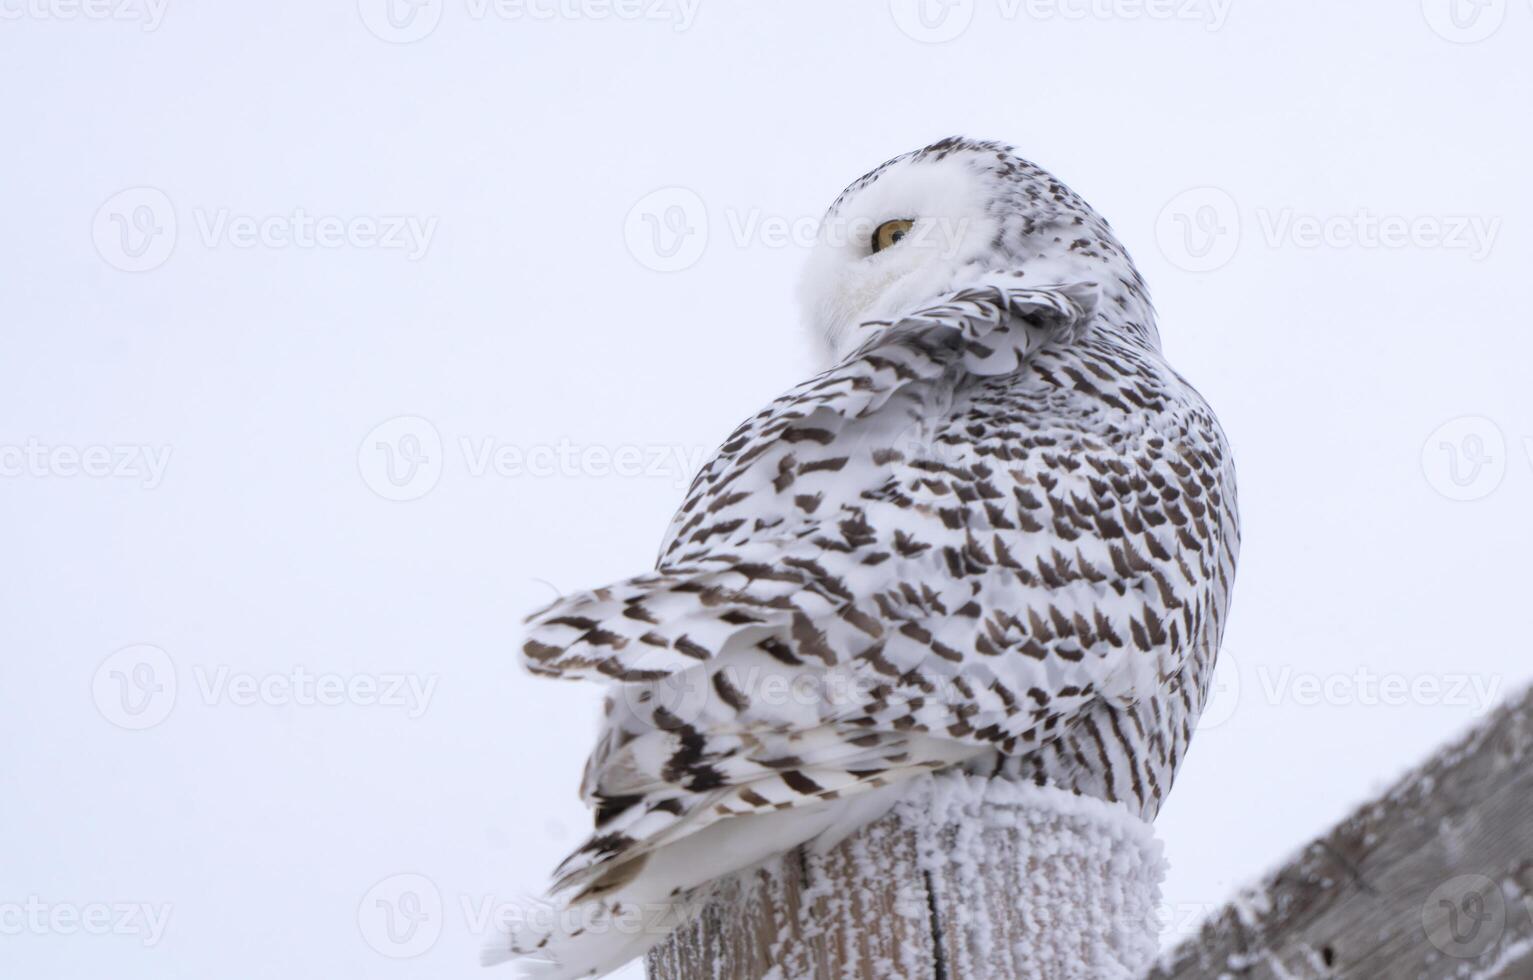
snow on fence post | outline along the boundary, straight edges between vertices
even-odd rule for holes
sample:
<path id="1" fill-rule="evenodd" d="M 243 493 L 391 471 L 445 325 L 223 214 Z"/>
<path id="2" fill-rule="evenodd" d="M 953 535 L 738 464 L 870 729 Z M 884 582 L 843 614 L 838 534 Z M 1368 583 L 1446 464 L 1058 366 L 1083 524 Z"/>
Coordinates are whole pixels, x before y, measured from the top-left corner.
<path id="1" fill-rule="evenodd" d="M 1089 980 L 1127 980 L 1141 976 L 1157 955 L 1159 887 L 1165 865 L 1153 829 L 1123 807 L 1053 789 L 988 780 L 954 773 L 930 777 L 890 814 L 823 854 L 802 849 L 766 866 L 731 877 L 716 885 L 701 913 L 648 955 L 649 980 L 916 980 Z"/>

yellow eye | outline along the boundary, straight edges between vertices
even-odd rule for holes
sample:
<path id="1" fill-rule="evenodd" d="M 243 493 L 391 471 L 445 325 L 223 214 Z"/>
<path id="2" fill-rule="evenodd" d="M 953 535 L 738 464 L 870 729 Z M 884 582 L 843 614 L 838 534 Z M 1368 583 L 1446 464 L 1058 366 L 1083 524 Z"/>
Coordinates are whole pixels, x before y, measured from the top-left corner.
<path id="1" fill-rule="evenodd" d="M 914 219 L 896 219 L 881 224 L 874 232 L 871 251 L 875 254 L 896 244 L 904 238 L 914 225 Z"/>

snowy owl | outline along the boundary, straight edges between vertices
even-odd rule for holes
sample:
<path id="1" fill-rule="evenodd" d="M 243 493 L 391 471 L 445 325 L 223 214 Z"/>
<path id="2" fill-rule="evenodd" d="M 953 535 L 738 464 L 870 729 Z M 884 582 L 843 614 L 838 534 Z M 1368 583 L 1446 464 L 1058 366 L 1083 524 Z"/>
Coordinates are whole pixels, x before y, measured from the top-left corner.
<path id="1" fill-rule="evenodd" d="M 887 811 L 918 777 L 949 766 L 1121 802 L 1152 820 L 1173 783 L 1207 692 L 1233 583 L 1239 536 L 1232 457 L 1213 411 L 1165 361 L 1146 285 L 1104 219 L 1061 182 L 1001 144 L 953 137 L 896 158 L 851 184 L 828 210 L 801 289 L 807 323 L 829 365 L 739 426 L 698 475 L 664 539 L 655 572 L 562 599 L 532 617 L 522 656 L 532 673 L 609 685 L 603 729 L 585 770 L 582 795 L 595 812 L 593 835 L 556 871 L 554 916 L 539 928 L 524 923 L 487 957 L 518 960 L 529 976 L 599 976 L 646 952 L 662 931 L 596 927 L 613 919 L 683 905 L 702 885 L 806 843 L 826 848 Z"/>

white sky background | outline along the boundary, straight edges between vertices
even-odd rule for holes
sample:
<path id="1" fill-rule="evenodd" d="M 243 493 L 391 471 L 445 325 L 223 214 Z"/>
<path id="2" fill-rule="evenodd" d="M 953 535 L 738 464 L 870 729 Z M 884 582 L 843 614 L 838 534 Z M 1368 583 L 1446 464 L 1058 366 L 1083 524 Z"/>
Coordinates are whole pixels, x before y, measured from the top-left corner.
<path id="1" fill-rule="evenodd" d="M 537 889 L 586 824 L 573 792 L 595 723 L 596 691 L 530 680 L 515 665 L 521 615 L 554 594 L 646 570 L 697 456 L 809 370 L 792 294 L 804 249 L 737 230 L 763 219 L 810 223 L 845 184 L 890 156 L 952 133 L 1008 140 L 1069 183 L 1111 220 L 1152 286 L 1168 357 L 1215 405 L 1238 452 L 1245 540 L 1220 696 L 1157 826 L 1174 865 L 1164 893 L 1178 931 L 1485 713 L 1467 680 L 1509 691 L 1533 679 L 1526 634 L 1533 452 L 1529 139 L 1533 5 L 1499 0 L 1460 31 L 1441 4 L 1176 0 L 1190 19 L 1151 18 L 1127 0 L 1081 19 L 973 0 L 969 30 L 939 45 L 902 34 L 889 2 L 700 3 L 691 21 L 659 0 L 663 21 L 622 20 L 594 0 L 562 0 L 578 17 L 508 19 L 469 0 L 442 0 L 436 30 L 412 44 L 380 41 L 351 2 L 176 3 L 125 22 L 69 16 L 68 0 L 0 0 L 3 149 L 0 158 L 0 553 L 0 973 L 17 977 L 476 978 L 479 909 Z M 290 222 L 297 208 L 314 217 L 435 222 L 421 258 L 390 246 L 306 247 L 277 241 L 242 248 L 223 230 L 242 217 Z M 706 207 L 706 246 L 685 271 L 653 272 L 625 244 L 625 217 L 646 194 L 685 187 Z M 592 457 L 545 473 L 473 471 L 484 442 L 525 452 L 564 445 L 669 454 L 660 475 L 615 476 Z M 274 685 L 296 673 L 433 684 L 423 702 L 311 704 Z M 386 487 L 378 442 L 434 432 L 443 445 L 397 503 L 369 488 Z M 139 446 L 171 457 L 158 480 L 139 456 L 127 476 L 78 475 L 67 451 Z M 145 903 L 170 915 L 164 931 L 71 928 L 70 914 Z M 395 945 L 378 904 L 415 888 L 431 917 Z M 1358 684 L 1383 677 L 1443 684 L 1389 705 Z M 1384 215 L 1428 222 L 1386 246 L 1366 226 Z M 1472 216 L 1481 236 L 1433 239 Z M 264 682 L 266 694 L 241 704 L 241 677 Z M 1305 238 L 1314 220 L 1329 222 L 1330 246 Z M 138 186 L 165 196 L 113 199 Z"/>

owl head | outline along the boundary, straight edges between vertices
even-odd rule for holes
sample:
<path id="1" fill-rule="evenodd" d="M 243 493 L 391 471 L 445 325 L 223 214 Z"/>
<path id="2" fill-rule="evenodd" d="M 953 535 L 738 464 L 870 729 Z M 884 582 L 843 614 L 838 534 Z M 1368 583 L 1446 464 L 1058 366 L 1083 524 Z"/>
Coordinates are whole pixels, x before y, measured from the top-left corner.
<path id="1" fill-rule="evenodd" d="M 1147 343 L 1157 343 L 1152 310 L 1143 280 L 1104 219 L 1059 180 L 1000 143 L 952 137 L 895 158 L 850 185 L 828 209 L 805 271 L 800 294 L 806 322 L 822 351 L 832 362 L 845 354 L 856 324 L 910 313 L 992 273 L 1018 275 L 1023 286 L 1096 283 L 1104 299 L 1106 325 Z"/>

